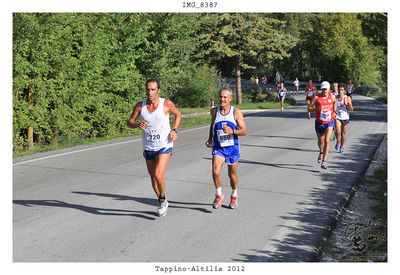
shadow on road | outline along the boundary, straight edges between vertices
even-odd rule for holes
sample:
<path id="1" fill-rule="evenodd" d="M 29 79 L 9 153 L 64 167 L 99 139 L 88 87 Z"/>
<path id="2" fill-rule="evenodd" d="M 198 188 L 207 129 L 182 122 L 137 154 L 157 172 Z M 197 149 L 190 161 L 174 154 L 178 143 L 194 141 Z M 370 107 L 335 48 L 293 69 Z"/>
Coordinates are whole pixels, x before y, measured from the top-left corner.
<path id="1" fill-rule="evenodd" d="M 301 168 L 299 167 L 313 167 L 313 166 L 296 163 L 295 164 L 285 163 L 279 164 L 281 163 L 269 163 L 256 161 L 252 161 L 243 159 L 241 159 L 240 158 L 239 163 L 248 164 L 252 164 L 269 166 L 275 168 L 289 169 L 296 170 L 302 170 L 314 173 L 319 173 L 319 172 L 314 170 Z"/>
<path id="2" fill-rule="evenodd" d="M 372 100 L 364 99 L 360 99 L 356 98 L 358 99 L 354 102 L 354 110 L 355 111 L 350 114 L 350 120 L 353 121 L 359 121 L 378 122 L 383 121 L 381 120 L 387 121 L 387 108 L 382 104 L 376 104 L 376 101 Z"/>
<path id="3" fill-rule="evenodd" d="M 157 199 L 147 198 L 128 196 L 115 194 L 101 193 L 85 192 L 77 191 L 73 191 L 71 192 L 75 194 L 88 195 L 92 195 L 104 197 L 112 198 L 116 200 L 127 201 L 125 200 L 131 201 L 135 201 L 143 204 L 155 206 L 159 205 Z M 205 205 L 210 206 L 210 204 L 191 202 L 184 202 L 174 201 L 168 200 L 169 204 L 169 208 L 176 208 L 193 210 L 200 211 L 206 213 L 212 213 L 212 212 L 204 208 L 197 207 L 193 207 L 177 206 L 178 205 L 185 205 L 194 206 Z"/>
<path id="4" fill-rule="evenodd" d="M 82 205 L 76 204 L 72 204 L 57 200 L 13 200 L 13 203 L 29 207 L 36 206 L 41 206 L 58 207 L 69 208 L 78 210 L 86 212 L 92 214 L 101 215 L 124 216 L 130 216 L 142 218 L 150 220 L 155 220 L 155 218 L 146 216 L 147 215 L 153 216 L 157 216 L 155 212 L 147 211 L 139 211 L 116 209 L 112 209 L 98 208 Z"/>
<path id="5" fill-rule="evenodd" d="M 328 229 L 332 229 L 336 224 L 334 217 L 337 212 L 343 205 L 349 194 L 351 189 L 357 182 L 359 176 L 363 174 L 369 165 L 369 160 L 382 140 L 384 134 L 369 134 L 355 143 L 357 146 L 350 147 L 347 153 L 339 156 L 344 159 L 342 162 L 339 160 L 334 161 L 327 171 L 320 171 L 321 187 L 313 188 L 310 192 L 307 200 L 298 204 L 299 211 L 281 216 L 281 218 L 287 221 L 280 226 L 282 231 L 287 233 L 284 238 L 279 240 L 274 238 L 265 241 L 269 246 L 270 250 L 251 249 L 246 253 L 242 253 L 231 260 L 241 262 L 286 262 L 317 261 L 315 248 L 317 247 L 319 239 L 324 233 L 329 233 Z M 339 154 L 335 151 L 331 150 L 331 154 Z"/>
<path id="6" fill-rule="evenodd" d="M 246 144 L 239 144 L 242 146 L 255 147 L 266 148 L 273 149 L 290 150 L 304 152 L 317 152 L 318 154 L 318 149 L 314 149 L 296 148 L 285 147 L 273 146 L 262 145 Z"/>
<path id="7" fill-rule="evenodd" d="M 128 216 L 141 218 L 151 220 L 155 220 L 154 216 L 157 217 L 158 215 L 153 211 L 137 211 L 133 210 L 113 209 L 99 208 L 76 204 L 72 204 L 57 200 L 13 200 L 13 203 L 16 204 L 29 207 L 36 206 L 61 207 L 65 208 L 69 208 L 79 210 L 88 213 L 98 215 L 124 216 Z M 72 191 L 72 193 L 83 195 L 92 195 L 111 198 L 122 201 L 127 200 L 134 201 L 145 204 L 155 206 L 159 205 L 156 199 L 136 197 L 113 194 Z M 174 208 L 187 209 L 204 212 L 205 213 L 212 213 L 211 211 L 204 208 L 198 207 L 190 207 L 192 206 L 205 205 L 209 206 L 210 204 L 187 202 L 169 201 L 169 208 Z M 188 206 L 178 206 L 176 205 L 190 205 Z"/>
<path id="8" fill-rule="evenodd" d="M 261 137 L 270 138 L 275 138 L 282 139 L 282 138 L 287 139 L 291 139 L 308 140 L 315 140 L 314 136 L 313 138 L 300 137 L 292 136 L 282 136 L 266 135 L 261 135 L 249 134 L 245 136 Z"/>
<path id="9" fill-rule="evenodd" d="M 239 163 L 245 164 L 270 166 L 271 167 L 276 168 L 289 169 L 298 170 L 302 170 L 314 173 L 320 173 L 317 171 L 308 169 L 300 168 L 301 167 L 312 167 L 314 166 L 300 164 L 298 163 L 293 164 L 287 163 L 281 163 L 283 164 L 277 163 L 271 163 L 255 161 L 243 159 L 239 159 Z M 202 159 L 212 160 L 212 158 L 210 158 L 207 157 Z"/>

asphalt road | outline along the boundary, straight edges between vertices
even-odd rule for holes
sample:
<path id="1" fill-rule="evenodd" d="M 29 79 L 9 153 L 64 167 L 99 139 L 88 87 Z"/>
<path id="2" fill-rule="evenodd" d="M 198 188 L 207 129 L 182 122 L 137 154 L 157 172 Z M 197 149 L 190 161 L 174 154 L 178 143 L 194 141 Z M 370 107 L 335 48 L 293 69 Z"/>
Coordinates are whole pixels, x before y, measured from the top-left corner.
<path id="1" fill-rule="evenodd" d="M 208 136 L 208 126 L 184 129 L 180 131 L 166 174 L 167 196 L 170 204 L 167 216 L 161 218 L 156 216 L 157 201 L 153 192 L 142 155 L 140 136 L 13 159 L 13 261 L 18 262 L 286 262 L 310 261 L 321 236 L 326 229 L 340 201 L 344 199 L 356 177 L 366 169 L 370 159 L 387 130 L 387 110 L 385 105 L 366 97 L 354 95 L 355 110 L 352 114 L 344 155 L 336 152 L 332 141 L 327 170 L 322 170 L 316 160 L 318 153 L 313 119 L 308 120 L 302 96 L 298 106 L 288 108 L 283 111 L 273 110 L 247 114 L 245 120 L 249 135 L 240 138 L 241 158 L 239 165 L 239 208 L 235 210 L 228 209 L 230 190 L 227 167 L 223 167 L 223 190 L 227 197 L 222 208 L 215 211 L 211 205 L 215 192 L 211 176 L 211 151 L 203 145 Z"/>

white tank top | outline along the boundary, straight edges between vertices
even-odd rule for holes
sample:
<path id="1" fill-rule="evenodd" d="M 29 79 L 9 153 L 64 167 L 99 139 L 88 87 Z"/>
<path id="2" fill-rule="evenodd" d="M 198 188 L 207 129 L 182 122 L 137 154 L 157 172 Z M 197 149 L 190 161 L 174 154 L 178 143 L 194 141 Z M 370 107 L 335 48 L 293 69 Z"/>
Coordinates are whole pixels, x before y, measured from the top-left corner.
<path id="1" fill-rule="evenodd" d="M 168 148 L 173 147 L 173 142 L 169 142 L 169 135 L 171 130 L 169 122 L 169 115 L 164 113 L 164 105 L 165 99 L 160 97 L 159 102 L 157 109 L 153 112 L 149 114 L 146 104 L 147 100 L 146 99 L 142 101 L 142 109 L 140 115 L 142 120 L 146 120 L 150 123 L 142 133 L 143 150 L 153 151 L 157 151 L 163 148 Z"/>
<path id="2" fill-rule="evenodd" d="M 344 96 L 340 102 L 337 98 L 337 119 L 342 120 L 349 120 L 349 113 L 346 107 L 346 104 L 345 104 L 347 96 Z"/>

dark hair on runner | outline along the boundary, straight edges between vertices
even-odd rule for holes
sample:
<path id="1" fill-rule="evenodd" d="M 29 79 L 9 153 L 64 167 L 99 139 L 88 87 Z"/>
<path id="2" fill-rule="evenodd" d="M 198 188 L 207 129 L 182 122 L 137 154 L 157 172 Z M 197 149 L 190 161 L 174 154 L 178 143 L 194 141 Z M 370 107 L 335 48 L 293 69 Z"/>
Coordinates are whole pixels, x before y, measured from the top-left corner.
<path id="1" fill-rule="evenodd" d="M 158 89 L 160 89 L 160 85 L 159 80 L 155 78 L 150 78 L 152 79 L 148 79 L 146 82 L 145 86 L 147 89 L 147 84 L 151 82 L 156 82 L 157 84 Z"/>
<path id="2" fill-rule="evenodd" d="M 346 86 L 344 83 L 340 83 L 339 86 L 339 90 L 341 88 L 345 89 L 345 85 Z"/>

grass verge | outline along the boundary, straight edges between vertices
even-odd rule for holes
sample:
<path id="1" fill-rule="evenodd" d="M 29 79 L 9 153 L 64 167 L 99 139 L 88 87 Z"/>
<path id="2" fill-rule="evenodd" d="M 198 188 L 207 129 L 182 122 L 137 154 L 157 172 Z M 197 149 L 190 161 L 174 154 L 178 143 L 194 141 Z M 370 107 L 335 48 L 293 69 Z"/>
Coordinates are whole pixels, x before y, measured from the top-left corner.
<path id="1" fill-rule="evenodd" d="M 366 96 L 374 98 L 383 103 L 387 104 L 387 93 L 385 90 L 384 92 L 378 93 L 367 93 Z"/>
<path id="2" fill-rule="evenodd" d="M 358 204 L 350 208 L 351 211 L 343 217 L 346 224 L 342 224 L 340 228 L 336 228 L 337 232 L 335 238 L 327 238 L 323 237 L 318 243 L 318 248 L 323 254 L 325 259 L 332 259 L 329 261 L 340 262 L 387 262 L 387 161 L 382 167 L 374 171 L 374 175 L 371 177 L 361 176 L 358 181 L 357 185 L 361 187 L 359 192 L 363 193 L 358 199 Z M 370 211 L 360 210 L 362 209 L 369 209 Z"/>
<path id="3" fill-rule="evenodd" d="M 35 145 L 31 150 L 27 151 L 17 152 L 13 152 L 13 157 L 16 157 L 44 152 L 61 149 L 72 147 L 80 145 L 84 145 L 115 139 L 139 135 L 142 133 L 137 129 L 129 129 L 127 133 L 122 133 L 110 136 L 95 138 L 84 138 L 76 137 L 69 139 L 60 139 L 57 144 L 47 145 Z M 209 115 L 202 115 L 190 117 L 183 117 L 180 124 L 180 128 L 184 128 L 209 124 L 211 119 Z M 280 102 L 260 102 L 258 103 L 245 103 L 238 105 L 234 104 L 241 110 L 258 109 L 275 109 L 280 108 Z M 209 106 L 205 108 L 180 108 L 181 114 L 202 113 L 208 113 L 210 110 Z M 286 106 L 296 104 L 294 98 L 288 98 L 284 101 Z"/>

